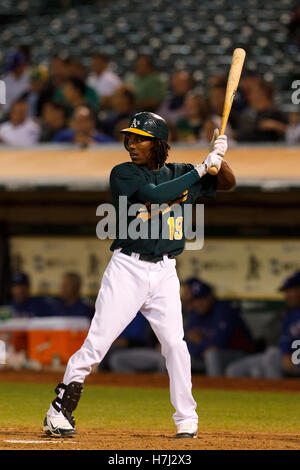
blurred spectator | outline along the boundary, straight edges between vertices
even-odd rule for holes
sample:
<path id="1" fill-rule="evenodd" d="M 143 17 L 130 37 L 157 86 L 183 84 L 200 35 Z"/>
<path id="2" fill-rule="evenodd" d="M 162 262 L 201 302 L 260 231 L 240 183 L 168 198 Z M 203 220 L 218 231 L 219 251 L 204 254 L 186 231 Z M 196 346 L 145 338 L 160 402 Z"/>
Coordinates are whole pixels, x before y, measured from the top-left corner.
<path id="1" fill-rule="evenodd" d="M 158 110 L 158 114 L 168 121 L 170 123 L 175 123 L 180 118 L 184 117 L 185 113 L 185 100 L 188 92 L 192 89 L 193 85 L 192 77 L 188 72 L 184 71 L 176 71 L 172 77 L 171 86 L 172 84 L 171 96 L 164 101 Z"/>
<path id="2" fill-rule="evenodd" d="M 87 104 L 96 112 L 100 104 L 99 96 L 95 88 L 89 85 L 86 80 L 86 68 L 79 59 L 75 58 L 68 58 L 68 75 L 65 81 L 65 85 L 67 84 L 68 80 L 73 78 L 77 79 L 85 84 L 85 88 L 84 97 Z M 64 92 L 66 88 L 60 87 L 54 95 L 53 99 L 62 102 L 65 98 Z M 102 106 L 102 99 L 101 104 Z"/>
<path id="3" fill-rule="evenodd" d="M 65 84 L 66 80 L 70 77 L 70 64 L 68 59 L 61 57 L 58 55 L 52 57 L 50 65 L 50 76 L 48 84 L 49 98 L 53 97 L 55 92 L 61 88 Z"/>
<path id="4" fill-rule="evenodd" d="M 215 295 L 211 286 L 194 278 L 191 282 L 189 279 L 186 283 L 190 283 L 193 295 L 192 306 L 192 310 L 188 313 L 185 324 L 185 338 L 191 355 L 192 369 L 195 373 L 205 370 L 209 376 L 215 376 L 222 375 L 227 365 L 237 359 L 242 357 L 247 353 L 251 353 L 255 351 L 254 344 L 250 332 L 242 319 L 236 310 L 232 308 L 228 302 L 218 300 Z"/>
<path id="5" fill-rule="evenodd" d="M 236 139 L 241 142 L 252 142 L 277 141 L 283 139 L 285 134 L 287 119 L 284 113 L 274 107 L 273 102 L 273 89 L 270 83 L 261 80 L 257 85 L 250 88 L 248 97 L 249 101 L 249 107 L 244 110 L 241 114 L 236 134 Z"/>
<path id="6" fill-rule="evenodd" d="M 251 376 L 249 377 L 279 378 L 285 376 L 300 376 L 300 365 L 292 363 L 292 356 L 295 351 L 293 344 L 294 340 L 299 340 L 299 343 L 295 349 L 299 349 L 300 345 L 300 271 L 298 271 L 290 277 L 286 279 L 280 289 L 284 294 L 286 305 L 286 311 L 281 324 L 281 330 L 277 345 L 272 345 L 267 348 L 265 352 L 248 357 L 230 364 L 226 371 L 226 375 L 230 377 Z"/>
<path id="7" fill-rule="evenodd" d="M 209 89 L 209 104 L 208 102 L 209 113 L 210 113 L 208 117 L 205 121 L 201 129 L 199 137 L 199 143 L 207 145 L 206 144 L 210 142 L 213 136 L 214 131 L 216 128 L 220 128 L 226 90 L 226 83 L 224 83 L 224 77 L 216 75 L 214 80 L 211 81 L 211 85 Z M 230 121 L 227 125 L 225 133 L 231 146 L 233 144 L 232 135 L 232 130 L 230 122 L 236 119 L 237 113 L 236 111 L 232 110 L 230 116 Z"/>
<path id="8" fill-rule="evenodd" d="M 31 62 L 31 54 L 32 56 L 31 46 L 30 46 L 27 44 L 20 44 L 18 47 L 18 51 L 19 51 L 24 55 L 26 64 L 28 66 L 30 66 Z"/>
<path id="9" fill-rule="evenodd" d="M 222 116 L 223 109 L 225 98 L 226 88 L 227 87 L 221 84 L 219 85 L 214 85 L 214 86 L 210 88 L 209 95 L 209 103 L 210 113 L 211 115 L 215 115 Z"/>
<path id="10" fill-rule="evenodd" d="M 112 98 L 117 88 L 121 85 L 121 81 L 119 77 L 110 69 L 108 57 L 104 54 L 94 54 L 92 58 L 91 73 L 88 77 L 87 82 L 91 87 L 95 89 L 98 94 L 101 98 L 101 106 L 105 108 L 110 107 Z"/>
<path id="11" fill-rule="evenodd" d="M 192 310 L 192 304 L 194 296 L 194 294 L 193 287 L 198 288 L 198 279 L 196 278 L 190 278 L 180 284 L 180 295 L 182 306 L 183 316 L 185 317 L 188 312 Z"/>
<path id="12" fill-rule="evenodd" d="M 205 122 L 201 130 L 200 134 L 200 138 L 198 142 L 204 145 L 207 145 L 207 143 L 210 143 L 213 136 L 214 132 L 215 129 L 219 129 L 221 124 L 221 117 L 216 115 L 213 115 L 208 118 Z M 235 142 L 232 137 L 233 133 L 230 123 L 227 123 L 225 133 L 227 136 L 229 145 L 232 146 L 236 143 Z"/>
<path id="13" fill-rule="evenodd" d="M 110 136 L 116 140 L 119 140 L 119 123 L 121 122 L 123 127 L 121 128 L 126 128 L 129 120 L 134 111 L 135 99 L 134 93 L 131 88 L 125 85 L 121 85 L 115 92 L 112 98 L 112 106 L 113 110 L 107 114 L 107 117 L 100 122 L 100 126 L 104 133 Z"/>
<path id="14" fill-rule="evenodd" d="M 44 103 L 47 99 L 47 93 L 46 88 L 48 81 L 48 70 L 46 66 L 41 65 L 32 69 L 30 77 L 30 90 L 22 96 L 26 99 L 29 108 L 28 113 L 29 117 L 36 117 L 41 115 L 42 107 Z"/>
<path id="15" fill-rule="evenodd" d="M 53 142 L 68 143 L 76 143 L 82 145 L 84 147 L 94 143 L 99 143 L 112 142 L 112 139 L 108 136 L 104 134 L 98 132 L 95 127 L 95 120 L 93 115 L 90 109 L 86 106 L 78 106 L 75 110 L 72 120 L 71 127 L 58 131 L 55 135 L 52 140 Z"/>
<path id="16" fill-rule="evenodd" d="M 205 100 L 201 95 L 189 94 L 186 98 L 184 103 L 185 109 L 185 116 L 179 119 L 176 123 L 176 135 L 178 141 L 192 142 L 196 142 L 198 138 L 203 125 L 207 116 L 208 112 L 207 104 Z"/>
<path id="17" fill-rule="evenodd" d="M 52 299 L 37 297 L 31 297 L 30 292 L 30 283 L 29 276 L 26 274 L 21 272 L 17 272 L 12 275 L 11 282 L 11 292 L 12 300 L 11 305 L 13 309 L 13 317 L 34 317 L 36 316 L 41 317 L 52 316 L 54 312 L 55 305 Z"/>
<path id="18" fill-rule="evenodd" d="M 38 142 L 40 134 L 40 125 L 32 119 L 28 117 L 28 103 L 23 99 L 14 103 L 11 108 L 9 120 L 1 124 L 0 125 L 0 142 L 14 146 L 30 146 L 34 145 Z"/>
<path id="19" fill-rule="evenodd" d="M 214 87 L 217 86 L 221 86 L 226 87 L 227 81 L 226 75 L 225 75 L 222 73 L 217 73 L 210 75 L 208 81 L 209 90 Z"/>
<path id="20" fill-rule="evenodd" d="M 70 64 L 68 59 L 61 57 L 58 55 L 52 57 L 50 62 L 49 71 L 49 76 L 47 81 L 44 86 L 43 97 L 43 103 L 51 101 L 62 102 L 63 100 L 63 92 L 62 94 L 63 87 L 70 75 Z"/>
<path id="21" fill-rule="evenodd" d="M 82 62 L 79 59 L 75 58 L 70 58 L 68 62 L 69 77 L 75 77 L 80 79 L 84 81 L 86 80 L 86 69 Z"/>
<path id="22" fill-rule="evenodd" d="M 242 102 L 241 108 L 243 108 L 243 109 L 249 105 L 249 95 L 252 89 L 260 85 L 261 78 L 260 76 L 257 72 L 249 70 L 244 72 L 239 85 L 239 89 L 241 93 L 239 96 Z M 233 103 L 234 104 L 236 100 L 236 96 Z"/>
<path id="23" fill-rule="evenodd" d="M 20 98 L 24 93 L 29 91 L 30 87 L 30 69 L 27 62 L 25 55 L 20 51 L 15 51 L 10 53 L 5 57 L 4 74 L 2 78 L 6 85 L 6 104 L 2 105 L 5 113 L 9 112 L 13 103 Z"/>
<path id="24" fill-rule="evenodd" d="M 145 55 L 138 58 L 135 64 L 135 73 L 129 83 L 132 84 L 136 98 L 136 109 L 138 110 L 155 112 L 164 99 L 165 91 L 164 85 L 159 75 L 156 71 L 151 57 Z"/>
<path id="25" fill-rule="evenodd" d="M 58 90 L 54 96 L 54 100 L 65 104 L 69 117 L 71 115 L 76 107 L 85 105 L 90 107 L 94 111 L 92 112 L 97 112 L 99 105 L 99 100 L 97 95 L 88 91 L 87 87 L 85 83 L 82 79 L 75 77 L 71 77 L 67 79 L 67 80 L 62 90 Z M 59 93 L 62 92 L 62 95 Z"/>
<path id="26" fill-rule="evenodd" d="M 286 131 L 285 138 L 288 145 L 292 145 L 299 144 L 300 142 L 300 113 L 298 112 L 293 111 L 289 113 L 288 118 L 288 124 L 286 128 Z"/>
<path id="27" fill-rule="evenodd" d="M 53 102 L 46 102 L 42 108 L 41 131 L 40 142 L 49 142 L 55 140 L 55 136 L 62 130 L 67 128 L 66 121 L 66 111 L 63 105 Z"/>
<path id="28" fill-rule="evenodd" d="M 86 86 L 83 80 L 79 78 L 75 77 L 69 77 L 67 80 L 63 89 L 63 101 L 65 101 L 67 107 L 70 113 L 72 113 L 76 107 L 86 105 L 88 105 L 87 101 L 85 97 Z M 56 93 L 55 99 L 58 98 Z M 60 101 L 62 100 L 57 100 Z"/>
<path id="29" fill-rule="evenodd" d="M 89 306 L 82 301 L 80 297 L 81 285 L 81 277 L 76 273 L 70 272 L 65 274 L 62 279 L 60 291 L 60 299 L 58 300 L 55 315 L 64 316 L 87 317 L 90 319 L 92 318 L 94 313 Z"/>
<path id="30" fill-rule="evenodd" d="M 221 120 L 225 98 L 226 90 L 226 85 L 220 83 L 211 87 L 209 93 L 209 113 L 210 111 L 209 119 L 215 123 L 215 127 L 220 127 Z M 230 139 L 231 135 L 231 127 L 235 128 L 239 120 L 240 114 L 237 110 L 233 109 L 232 108 L 226 130 L 226 134 Z"/>
<path id="31" fill-rule="evenodd" d="M 150 327 L 148 322 L 142 314 L 139 311 L 137 315 L 122 333 L 117 340 L 113 343 L 111 352 L 108 359 L 109 367 L 112 371 L 122 373 L 149 372 L 166 372 L 165 361 L 159 350 L 153 348 L 150 334 L 151 332 Z"/>

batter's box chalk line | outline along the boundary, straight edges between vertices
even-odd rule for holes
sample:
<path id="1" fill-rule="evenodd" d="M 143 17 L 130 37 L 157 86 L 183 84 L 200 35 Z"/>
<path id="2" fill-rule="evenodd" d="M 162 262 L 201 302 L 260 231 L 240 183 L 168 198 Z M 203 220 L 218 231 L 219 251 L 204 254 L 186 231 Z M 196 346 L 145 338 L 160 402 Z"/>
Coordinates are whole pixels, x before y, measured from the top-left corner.
<path id="1" fill-rule="evenodd" d="M 36 444 L 43 443 L 41 444 L 48 443 L 71 443 L 75 443 L 78 441 L 68 440 L 60 440 L 55 439 L 51 440 L 4 440 L 3 442 L 9 443 L 26 444 Z"/>

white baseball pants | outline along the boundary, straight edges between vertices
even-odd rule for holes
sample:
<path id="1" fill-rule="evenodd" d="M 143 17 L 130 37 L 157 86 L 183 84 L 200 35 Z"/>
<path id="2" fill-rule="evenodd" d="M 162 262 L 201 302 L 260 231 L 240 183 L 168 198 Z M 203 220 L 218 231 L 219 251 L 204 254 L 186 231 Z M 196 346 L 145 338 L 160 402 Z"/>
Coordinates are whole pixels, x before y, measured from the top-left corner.
<path id="1" fill-rule="evenodd" d="M 81 348 L 69 359 L 63 381 L 66 385 L 73 381 L 83 383 L 93 366 L 98 365 L 102 360 L 113 342 L 133 319 L 139 310 L 146 317 L 155 333 L 162 347 L 162 354 L 165 358 L 170 381 L 170 392 L 171 402 L 175 409 L 173 418 L 176 425 L 186 421 L 197 423 L 196 403 L 192 395 L 191 370 L 191 362 L 186 343 L 183 339 L 184 334 L 183 329 L 180 294 L 179 290 L 180 286 L 176 271 L 176 260 L 164 256 L 163 261 L 155 263 L 139 260 L 139 255 L 134 253 L 130 257 L 119 250 L 115 250 L 103 276 L 95 307 L 95 313 L 86 339 Z M 51 405 L 48 414 L 53 415 L 57 414 Z"/>

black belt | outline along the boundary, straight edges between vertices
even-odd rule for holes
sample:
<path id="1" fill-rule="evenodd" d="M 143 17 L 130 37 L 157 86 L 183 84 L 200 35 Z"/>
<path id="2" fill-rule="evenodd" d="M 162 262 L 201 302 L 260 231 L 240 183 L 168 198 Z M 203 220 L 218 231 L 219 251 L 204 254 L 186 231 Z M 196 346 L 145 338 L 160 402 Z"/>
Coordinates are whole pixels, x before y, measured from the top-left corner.
<path id="1" fill-rule="evenodd" d="M 139 259 L 143 261 L 146 261 L 156 263 L 160 261 L 163 261 L 163 256 L 167 255 L 169 259 L 173 259 L 176 258 L 172 255 L 167 254 L 163 255 L 155 255 L 157 256 L 150 254 L 139 254 Z M 121 253 L 131 256 L 133 252 L 123 249 L 121 249 Z"/>

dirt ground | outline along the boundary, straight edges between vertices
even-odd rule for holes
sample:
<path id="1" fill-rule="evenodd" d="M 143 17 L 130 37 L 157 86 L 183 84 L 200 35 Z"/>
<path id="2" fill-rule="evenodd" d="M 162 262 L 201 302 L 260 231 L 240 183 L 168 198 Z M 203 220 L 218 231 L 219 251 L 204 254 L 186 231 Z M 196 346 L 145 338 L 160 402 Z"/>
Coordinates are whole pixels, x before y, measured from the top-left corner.
<path id="1" fill-rule="evenodd" d="M 300 434 L 255 433 L 220 431 L 216 432 L 200 431 L 196 439 L 175 439 L 174 434 L 168 431 L 150 432 L 143 430 L 129 431 L 114 431 L 81 429 L 77 436 L 63 439 L 47 437 L 39 430 L 2 428 L 0 432 L 0 450 L 7 450 L 115 450 L 181 450 L 185 451 L 194 450 L 300 450 Z"/>
<path id="2" fill-rule="evenodd" d="M 300 450 L 300 434 L 282 433 L 254 433 L 227 431 L 199 431 L 197 439 L 188 439 L 176 440 L 173 433 L 169 431 L 149 432 L 144 430 L 126 431 L 116 431 L 80 429 L 79 434 L 71 438 L 61 439 L 48 437 L 43 434 L 40 429 L 14 428 L 1 428 L 0 433 L 0 450 L 90 450 L 212 450 L 273 450 Z M 206 389 L 264 391 L 299 393 L 300 379 L 284 379 L 278 380 L 210 378 L 202 376 L 193 376 L 193 389 Z M 114 386 L 153 387 L 167 388 L 170 384 L 166 375 L 154 374 L 122 375 L 109 373 L 91 374 L 85 383 Z M 61 380 L 61 373 L 51 372 L 11 371 L 3 369 L 0 373 L 0 381 L 23 382 L 56 383 Z"/>

